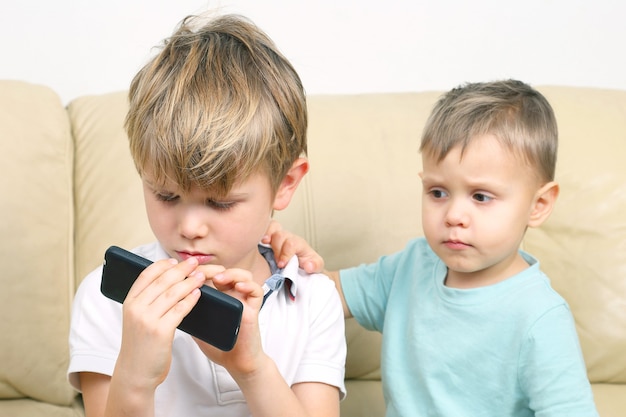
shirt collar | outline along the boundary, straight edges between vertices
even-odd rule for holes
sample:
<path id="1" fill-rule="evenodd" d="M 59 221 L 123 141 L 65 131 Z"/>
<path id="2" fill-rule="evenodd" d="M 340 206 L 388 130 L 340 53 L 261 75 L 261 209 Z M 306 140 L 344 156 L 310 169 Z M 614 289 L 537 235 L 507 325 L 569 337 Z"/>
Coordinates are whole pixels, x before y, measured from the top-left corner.
<path id="1" fill-rule="evenodd" d="M 266 280 L 263 286 L 265 292 L 271 291 L 273 292 L 279 290 L 287 280 L 287 286 L 291 298 L 295 299 L 297 291 L 297 282 L 299 264 L 296 256 L 291 258 L 285 268 L 281 269 L 277 266 L 273 250 L 268 245 L 262 244 L 257 245 L 260 253 L 268 263 L 272 275 Z"/>

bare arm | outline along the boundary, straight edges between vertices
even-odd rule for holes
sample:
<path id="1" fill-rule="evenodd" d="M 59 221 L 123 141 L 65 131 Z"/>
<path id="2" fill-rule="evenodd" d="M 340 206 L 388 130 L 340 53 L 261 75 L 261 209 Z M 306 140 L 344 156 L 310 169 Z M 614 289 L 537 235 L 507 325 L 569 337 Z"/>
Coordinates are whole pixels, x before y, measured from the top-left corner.
<path id="1" fill-rule="evenodd" d="M 96 373 L 86 372 L 81 372 L 79 375 L 83 400 L 86 414 L 87 417 L 103 417 L 105 414 L 106 402 L 109 394 L 110 376 Z"/>
<path id="2" fill-rule="evenodd" d="M 111 376 L 96 373 L 86 372 L 82 372 L 79 374 L 86 416 L 91 417 L 117 416 L 150 417 L 154 416 L 154 390 L 143 387 L 137 387 L 133 391 L 129 385 L 119 380 L 119 383 L 113 382 Z"/>
<path id="3" fill-rule="evenodd" d="M 253 416 L 292 417 L 296 416 L 317 417 L 339 417 L 340 409 L 339 391 L 337 387 L 321 383 L 300 383 L 289 387 L 272 360 L 268 360 L 263 368 L 249 375 L 243 376 L 234 376 L 245 397 Z"/>

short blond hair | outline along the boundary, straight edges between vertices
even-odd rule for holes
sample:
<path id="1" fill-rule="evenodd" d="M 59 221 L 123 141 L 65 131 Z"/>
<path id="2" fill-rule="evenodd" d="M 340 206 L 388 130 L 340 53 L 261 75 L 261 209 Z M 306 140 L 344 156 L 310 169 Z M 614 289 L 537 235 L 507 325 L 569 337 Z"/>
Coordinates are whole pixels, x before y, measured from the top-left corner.
<path id="1" fill-rule="evenodd" d="M 235 183 L 261 170 L 268 175 L 274 192 L 294 161 L 306 153 L 307 108 L 304 90 L 297 72 L 265 33 L 243 16 L 227 15 L 217 17 L 191 16 L 184 19 L 170 38 L 165 40 L 162 49 L 134 77 L 129 90 L 129 109 L 125 124 L 135 165 L 142 176 L 148 171 L 156 183 L 172 181 L 187 192 L 193 184 L 225 196 Z"/>
<path id="2" fill-rule="evenodd" d="M 546 98 L 539 92 L 523 82 L 515 80 L 505 80 L 481 83 L 469 83 L 453 89 L 442 96 L 436 104 L 427 122 L 423 132 L 420 150 L 442 160 L 453 147 L 461 146 L 462 152 L 473 138 L 487 134 L 492 134 L 504 145 L 522 158 L 528 165 L 534 169 L 541 180 L 547 182 L 554 180 L 558 145 L 558 132 L 556 120 L 553 110 Z"/>

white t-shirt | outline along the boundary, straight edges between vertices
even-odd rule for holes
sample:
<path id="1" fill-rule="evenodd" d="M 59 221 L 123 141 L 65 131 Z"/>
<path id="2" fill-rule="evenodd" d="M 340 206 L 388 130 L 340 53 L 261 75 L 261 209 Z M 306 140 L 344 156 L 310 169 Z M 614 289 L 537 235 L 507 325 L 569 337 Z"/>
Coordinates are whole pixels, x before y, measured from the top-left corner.
<path id="1" fill-rule="evenodd" d="M 346 349 L 342 305 L 333 282 L 324 275 L 317 274 L 309 275 L 299 268 L 295 256 L 281 273 L 292 281 L 292 286 L 285 285 L 270 295 L 259 314 L 259 323 L 264 351 L 273 359 L 288 385 L 304 382 L 319 382 L 339 387 L 342 399 L 345 395 L 344 376 Z M 180 417 L 211 415 L 246 416 L 251 415 L 242 393 L 226 369 L 209 361 L 190 336 L 176 329 L 173 345 L 173 356 L 169 374 L 156 391 L 155 408 L 157 416 Z M 70 360 L 68 375 L 70 383 L 80 392 L 79 372 L 91 372 L 112 375 L 120 347 L 122 332 L 122 305 L 105 297 L 100 291 L 102 266 L 88 274 L 81 284 L 74 299 L 70 333 Z M 160 245 L 156 242 L 136 248 L 133 252 L 154 261 L 169 257 Z"/>

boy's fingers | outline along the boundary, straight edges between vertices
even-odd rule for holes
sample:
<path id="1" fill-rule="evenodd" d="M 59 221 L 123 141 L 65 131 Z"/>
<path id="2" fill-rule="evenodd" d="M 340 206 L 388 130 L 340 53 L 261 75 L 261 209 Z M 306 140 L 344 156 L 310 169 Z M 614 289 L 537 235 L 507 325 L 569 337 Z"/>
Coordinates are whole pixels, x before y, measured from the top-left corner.
<path id="1" fill-rule="evenodd" d="M 134 298 L 144 291 L 149 285 L 166 271 L 176 265 L 177 261 L 174 259 L 168 259 L 166 260 L 162 260 L 155 262 L 142 271 L 128 292 L 127 298 Z"/>
<path id="2" fill-rule="evenodd" d="M 306 272 L 310 274 L 317 273 L 322 273 L 324 270 L 324 262 L 322 257 L 317 254 L 313 254 L 315 255 L 310 259 L 304 258 L 300 259 L 300 265 Z"/>
<path id="3" fill-rule="evenodd" d="M 185 316 L 195 304 L 195 302 L 187 309 L 188 302 L 184 302 L 180 305 L 181 301 L 183 301 L 203 285 L 205 281 L 205 275 L 199 271 L 190 273 L 189 277 L 173 283 L 157 296 L 152 304 L 155 306 L 156 311 L 161 311 L 165 315 L 172 311 L 175 313 L 181 309 L 185 310 Z M 182 321 L 184 315 L 180 317 Z M 174 315 L 178 318 L 177 314 Z M 197 301 L 197 298 L 193 297 Z"/>
<path id="4" fill-rule="evenodd" d="M 281 224 L 277 221 L 273 219 L 271 219 L 267 229 L 266 234 L 267 237 L 271 236 L 276 233 L 281 231 L 283 229 L 282 228 Z M 270 242 L 265 242 L 268 243 Z"/>
<path id="5" fill-rule="evenodd" d="M 219 265 L 206 264 L 204 265 L 198 265 L 196 271 L 202 272 L 205 276 L 207 280 L 206 284 L 208 285 L 212 284 L 210 282 L 214 276 L 218 274 L 223 272 L 225 269 L 223 266 Z"/>
<path id="6" fill-rule="evenodd" d="M 279 255 L 283 253 L 285 243 L 289 241 L 287 235 L 283 232 L 277 232 L 268 236 L 269 241 L 263 242 L 270 245 L 275 254 Z"/>
<path id="7" fill-rule="evenodd" d="M 134 298 L 143 297 L 145 302 L 150 303 L 174 284 L 183 280 L 195 270 L 198 264 L 197 260 L 193 258 L 188 259 L 179 263 L 172 259 L 158 261 L 147 267 L 140 275 L 129 291 L 127 298 Z"/>
<path id="8" fill-rule="evenodd" d="M 200 288 L 203 284 L 204 280 L 204 276 L 200 271 L 192 274 L 188 280 L 180 285 L 175 294 L 174 293 L 170 294 L 171 300 L 164 300 L 164 316 L 167 320 L 171 320 L 173 325 L 177 326 L 192 309 L 197 303 L 200 297 Z M 182 288 L 184 283 L 184 288 Z"/>
<path id="9" fill-rule="evenodd" d="M 212 277 L 212 281 L 214 285 L 217 289 L 221 291 L 225 291 L 232 290 L 238 282 L 249 281 L 251 280 L 250 273 L 246 271 L 238 269 L 229 269 L 221 272 L 217 274 Z"/>
<path id="10" fill-rule="evenodd" d="M 253 281 L 252 276 L 250 272 L 242 269 L 232 268 L 234 269 L 228 269 L 214 276 L 212 280 L 215 286 L 218 290 L 226 292 L 227 291 L 233 290 L 249 296 L 259 297 L 263 297 L 263 289 Z"/>
<path id="11" fill-rule="evenodd" d="M 272 247 L 278 267 L 281 268 L 285 267 L 289 259 L 295 255 L 295 249 L 292 240 L 282 238 L 283 236 L 282 235 L 280 239 L 272 240 Z"/>
<path id="12" fill-rule="evenodd" d="M 130 299 L 128 303 L 124 302 L 124 316 L 135 317 L 130 321 L 143 322 L 145 327 L 150 327 L 155 324 L 165 331 L 174 329 L 191 310 L 200 297 L 199 288 L 205 283 L 205 275 L 199 271 L 192 272 L 186 279 L 181 272 L 172 267 L 163 274 L 134 299 Z M 163 278 L 165 274 L 171 274 L 175 272 L 178 274 L 178 279 L 171 282 L 169 286 L 159 286 L 156 281 Z"/>
<path id="13" fill-rule="evenodd" d="M 290 235 L 288 239 L 285 239 L 279 251 L 275 250 L 277 265 L 281 268 L 285 267 L 290 259 L 294 256 L 297 256 L 299 265 L 302 268 L 308 273 L 318 273 L 323 271 L 324 267 L 324 261 L 322 257 L 310 247 L 306 241 L 300 237 L 295 235 Z"/>

